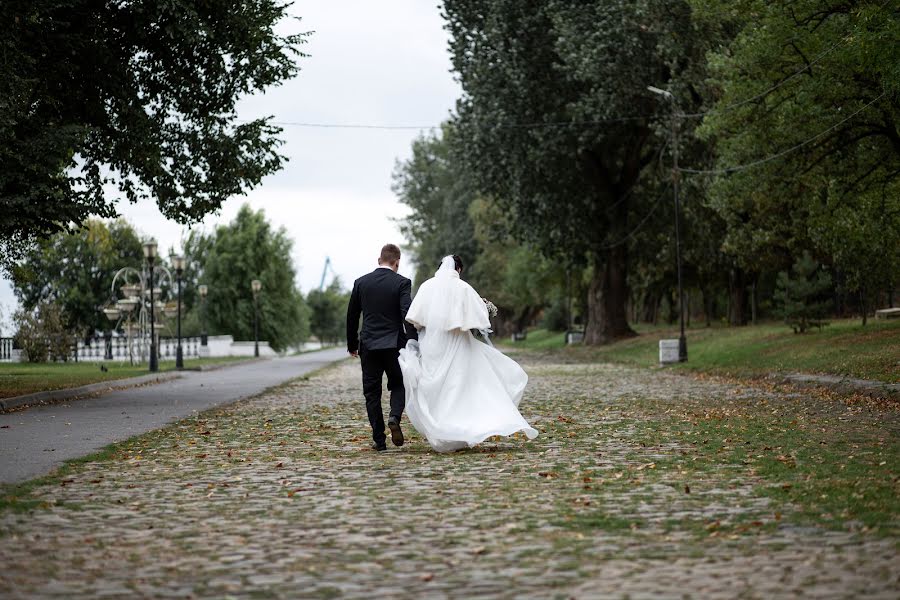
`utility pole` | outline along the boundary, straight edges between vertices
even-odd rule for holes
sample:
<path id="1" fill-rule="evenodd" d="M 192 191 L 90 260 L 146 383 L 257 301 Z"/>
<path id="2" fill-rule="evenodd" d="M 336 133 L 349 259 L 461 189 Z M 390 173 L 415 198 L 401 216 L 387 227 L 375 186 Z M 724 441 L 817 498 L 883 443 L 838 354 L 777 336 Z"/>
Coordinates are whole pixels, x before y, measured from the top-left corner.
<path id="1" fill-rule="evenodd" d="M 648 90 L 654 93 L 665 97 L 672 103 L 671 120 L 671 135 L 673 147 L 673 167 L 672 172 L 675 212 L 675 228 L 677 273 L 680 325 L 679 350 L 679 362 L 686 362 L 688 357 L 685 330 L 685 299 L 683 286 L 680 227 L 680 217 L 681 211 L 679 193 L 679 182 L 680 174 L 678 164 L 679 151 L 678 138 L 679 117 L 674 96 L 671 92 L 652 86 L 647 86 Z"/>

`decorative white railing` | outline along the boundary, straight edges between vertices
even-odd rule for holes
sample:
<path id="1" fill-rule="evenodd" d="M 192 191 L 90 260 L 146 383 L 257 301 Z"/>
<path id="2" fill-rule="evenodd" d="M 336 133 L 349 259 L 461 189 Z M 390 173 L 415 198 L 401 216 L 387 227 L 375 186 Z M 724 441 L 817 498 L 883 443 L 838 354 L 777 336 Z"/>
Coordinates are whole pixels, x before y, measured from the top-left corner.
<path id="1" fill-rule="evenodd" d="M 0 362 L 7 362 L 12 361 L 13 355 L 13 338 L 4 337 L 0 337 Z"/>
<path id="2" fill-rule="evenodd" d="M 141 363 L 147 363 L 149 359 L 149 338 L 118 336 L 107 339 L 97 337 L 88 343 L 71 338 L 69 360 L 80 362 L 100 362 L 107 361 Z M 235 341 L 229 334 L 219 336 L 208 336 L 208 345 L 203 347 L 200 337 L 182 337 L 182 355 L 185 360 L 204 357 L 254 356 L 254 341 Z M 162 361 L 174 361 L 176 357 L 177 338 L 158 338 L 158 358 Z M 17 362 L 22 359 L 20 350 L 13 349 L 13 338 L 0 338 L 0 362 Z M 259 341 L 259 356 L 276 356 L 267 341 Z"/>
<path id="3" fill-rule="evenodd" d="M 115 337 L 107 340 L 101 338 L 92 340 L 88 345 L 80 340 L 73 352 L 72 360 L 88 362 L 97 362 L 106 360 L 142 362 L 148 360 L 150 339 L 134 338 L 130 339 L 123 337 Z M 176 360 L 177 338 L 158 338 L 158 360 Z M 184 337 L 182 341 L 182 354 L 185 359 L 200 357 L 200 337 Z"/>

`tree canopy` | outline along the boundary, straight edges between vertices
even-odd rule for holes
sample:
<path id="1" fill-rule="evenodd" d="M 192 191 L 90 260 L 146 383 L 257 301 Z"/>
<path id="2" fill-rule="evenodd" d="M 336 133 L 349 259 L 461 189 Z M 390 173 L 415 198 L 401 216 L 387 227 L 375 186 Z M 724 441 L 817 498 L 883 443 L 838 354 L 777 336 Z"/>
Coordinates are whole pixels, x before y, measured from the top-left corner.
<path id="1" fill-rule="evenodd" d="M 0 35 L 0 235 L 0 265 L 8 267 L 29 242 L 83 222 L 87 217 L 115 217 L 115 200 L 108 190 L 112 183 L 129 202 L 152 197 L 164 215 L 181 223 L 193 223 L 220 207 L 223 201 L 258 185 L 264 176 L 278 170 L 286 158 L 278 153 L 278 130 L 267 117 L 241 123 L 235 110 L 238 99 L 280 83 L 298 73 L 299 48 L 306 34 L 279 35 L 274 26 L 286 18 L 288 5 L 272 0 L 185 2 L 99 2 L 95 0 L 11 0 L 4 3 L 4 27 Z"/>
<path id="2" fill-rule="evenodd" d="M 99 310 L 110 300 L 112 280 L 117 270 L 127 266 L 140 269 L 143 261 L 142 247 L 138 234 L 130 224 L 123 220 L 108 222 L 93 219 L 87 221 L 77 233 L 60 232 L 44 240 L 40 240 L 12 270 L 12 282 L 15 293 L 25 312 L 30 313 L 43 303 L 50 302 L 57 305 L 62 311 L 62 323 L 67 329 L 85 337 L 91 337 L 96 330 L 103 330 L 109 327 L 107 319 Z"/>
<path id="3" fill-rule="evenodd" d="M 728 224 L 722 248 L 748 270 L 787 269 L 807 248 L 842 271 L 846 287 L 865 295 L 897 284 L 900 255 L 900 142 L 900 16 L 896 7 L 881 0 L 857 2 L 789 2 L 694 0 L 698 19 L 713 23 L 732 23 L 740 30 L 731 42 L 710 55 L 710 70 L 718 95 L 699 132 L 703 139 L 716 145 L 716 171 L 707 202 Z"/>
<path id="4" fill-rule="evenodd" d="M 650 172 L 666 140 L 671 106 L 647 91 L 647 86 L 672 87 L 685 107 L 694 105 L 698 96 L 686 74 L 704 66 L 704 47 L 686 2 L 578 2 L 562 0 L 524 2 L 513 0 L 447 0 L 444 6 L 453 64 L 463 88 L 456 121 L 460 159 L 480 190 L 509 211 L 516 236 L 569 263 L 588 262 L 593 268 L 586 339 L 590 343 L 601 343 L 632 334 L 626 315 L 628 263 L 628 244 L 618 243 L 630 233 L 634 208 L 647 210 L 659 192 L 659 179 Z"/>
<path id="5" fill-rule="evenodd" d="M 340 279 L 336 277 L 326 288 L 310 290 L 305 298 L 309 311 L 310 330 L 323 344 L 332 343 L 337 343 L 345 337 L 347 308 L 349 301 L 349 293 L 343 289 Z"/>
<path id="6" fill-rule="evenodd" d="M 260 325 L 260 340 L 267 340 L 274 349 L 279 351 L 305 340 L 309 334 L 308 309 L 295 283 L 295 272 L 291 255 L 293 243 L 284 229 L 273 230 L 262 211 L 255 212 L 245 204 L 231 223 L 219 227 L 210 235 L 194 232 L 186 247 L 202 249 L 203 256 L 189 256 L 189 262 L 198 265 L 197 282 L 208 285 L 207 314 L 210 334 L 230 334 L 239 340 L 253 340 L 254 302 L 250 281 L 258 279 L 263 283 L 259 297 Z"/>

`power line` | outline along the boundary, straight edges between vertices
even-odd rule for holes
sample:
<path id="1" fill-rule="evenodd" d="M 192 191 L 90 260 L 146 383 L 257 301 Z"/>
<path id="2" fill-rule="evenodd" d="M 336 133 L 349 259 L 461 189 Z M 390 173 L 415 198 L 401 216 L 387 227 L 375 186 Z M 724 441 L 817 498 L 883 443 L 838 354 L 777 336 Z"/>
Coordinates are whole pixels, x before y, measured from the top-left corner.
<path id="1" fill-rule="evenodd" d="M 282 126 L 292 126 L 310 128 L 345 129 L 403 130 L 429 130 L 438 129 L 441 125 L 407 125 L 373 124 L 331 123 L 272 121 L 271 125 Z M 615 117 L 586 121 L 562 121 L 517 123 L 498 125 L 497 129 L 523 129 L 553 127 L 560 128 L 599 125 L 611 123 L 646 120 L 654 115 Z"/>
<path id="2" fill-rule="evenodd" d="M 651 209 L 638 224 L 638 225 L 622 238 L 616 242 L 600 246 L 600 249 L 610 249 L 621 245 L 633 238 L 633 237 L 655 213 L 661 202 L 666 195 L 672 183 L 668 181 L 663 190 Z"/>
<path id="3" fill-rule="evenodd" d="M 816 56 L 810 61 L 789 76 L 764 91 L 743 100 L 732 103 L 723 107 L 715 107 L 705 111 L 693 113 L 683 113 L 677 116 L 680 118 L 699 118 L 714 113 L 726 112 L 760 99 L 786 84 L 810 69 L 837 48 L 853 39 L 853 35 L 859 30 L 861 24 L 857 24 L 853 29 L 837 42 Z M 878 13 L 894 0 L 886 0 L 876 10 Z"/>
<path id="4" fill-rule="evenodd" d="M 701 169 L 679 168 L 680 172 L 696 174 L 725 174 L 745 170 L 776 159 L 786 155 L 803 147 L 842 125 L 885 96 L 887 92 L 883 92 L 879 96 L 869 102 L 852 114 L 815 135 L 787 149 L 767 157 L 748 163 L 720 169 L 711 169 L 707 170 Z"/>
<path id="5" fill-rule="evenodd" d="M 763 91 L 744 99 L 722 107 L 715 107 L 705 111 L 690 113 L 678 113 L 675 118 L 684 119 L 699 118 L 714 113 L 727 112 L 760 99 L 786 84 L 810 69 L 839 47 L 849 42 L 861 27 L 861 22 L 839 40 L 820 53 L 789 76 Z M 516 123 L 499 125 L 498 129 L 558 128 L 592 126 L 614 123 L 646 120 L 655 116 L 654 114 L 613 117 L 583 121 L 561 121 Z M 408 124 L 404 125 L 347 123 L 324 123 L 308 122 L 274 121 L 270 123 L 279 126 L 292 126 L 308 128 L 394 130 L 417 130 L 421 131 L 437 129 L 441 125 L 418 125 Z M 895 0 L 885 0 L 875 11 L 879 12 Z"/>

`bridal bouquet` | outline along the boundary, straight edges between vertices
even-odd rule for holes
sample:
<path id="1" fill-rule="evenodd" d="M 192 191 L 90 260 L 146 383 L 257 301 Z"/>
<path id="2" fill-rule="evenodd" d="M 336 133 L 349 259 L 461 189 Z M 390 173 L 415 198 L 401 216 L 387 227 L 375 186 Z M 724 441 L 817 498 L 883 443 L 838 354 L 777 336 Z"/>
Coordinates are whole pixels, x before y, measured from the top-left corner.
<path id="1" fill-rule="evenodd" d="M 490 301 L 484 298 L 481 299 L 485 302 L 485 304 L 490 317 L 495 317 L 498 313 L 498 308 Z"/>

